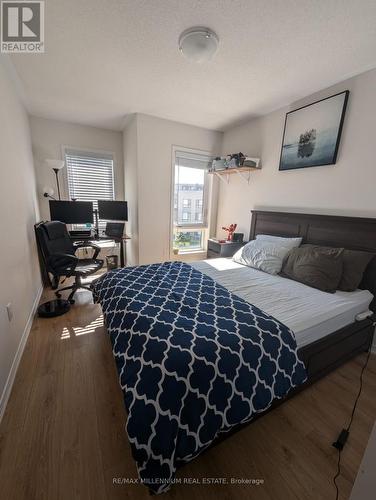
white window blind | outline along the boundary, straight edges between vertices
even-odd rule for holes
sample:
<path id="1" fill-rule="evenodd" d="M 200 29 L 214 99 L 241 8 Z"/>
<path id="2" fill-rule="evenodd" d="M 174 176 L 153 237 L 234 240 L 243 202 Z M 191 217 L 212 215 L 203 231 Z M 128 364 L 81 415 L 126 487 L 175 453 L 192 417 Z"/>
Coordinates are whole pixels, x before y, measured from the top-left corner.
<path id="1" fill-rule="evenodd" d="M 207 155 L 190 152 L 182 151 L 176 151 L 176 163 L 181 167 L 193 168 L 198 169 L 207 170 L 210 168 L 213 158 L 213 157 Z"/>
<path id="2" fill-rule="evenodd" d="M 68 190 L 70 199 L 76 199 L 82 201 L 92 201 L 96 210 L 97 207 L 97 200 L 114 200 L 113 158 L 112 154 L 102 153 L 86 152 L 77 150 L 65 149 L 65 158 L 67 169 Z"/>

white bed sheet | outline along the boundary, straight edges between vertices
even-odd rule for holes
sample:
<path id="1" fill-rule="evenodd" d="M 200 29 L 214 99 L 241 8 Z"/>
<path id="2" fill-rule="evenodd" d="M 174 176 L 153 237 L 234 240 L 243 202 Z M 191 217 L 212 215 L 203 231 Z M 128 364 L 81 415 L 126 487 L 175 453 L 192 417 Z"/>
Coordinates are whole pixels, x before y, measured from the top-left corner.
<path id="1" fill-rule="evenodd" d="M 373 297 L 369 290 L 357 290 L 353 292 L 344 292 L 338 291 L 333 294 L 324 292 L 280 276 L 273 276 L 267 273 L 233 262 L 230 258 L 218 258 L 190 263 L 193 267 L 211 277 L 230 291 L 274 317 L 290 328 L 295 334 L 298 347 L 302 347 L 315 341 L 341 328 L 354 322 L 356 315 L 367 310 Z"/>

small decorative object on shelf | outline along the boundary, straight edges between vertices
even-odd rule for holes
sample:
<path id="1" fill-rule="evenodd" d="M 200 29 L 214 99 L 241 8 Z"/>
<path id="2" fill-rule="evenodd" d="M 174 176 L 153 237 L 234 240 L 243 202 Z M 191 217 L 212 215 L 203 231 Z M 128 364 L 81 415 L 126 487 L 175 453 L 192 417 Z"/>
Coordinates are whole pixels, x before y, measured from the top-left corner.
<path id="1" fill-rule="evenodd" d="M 251 171 L 261 169 L 260 158 L 250 157 L 241 152 L 228 155 L 224 157 L 216 157 L 212 162 L 211 167 L 209 170 L 209 174 L 214 174 L 221 180 L 227 183 L 229 183 L 230 174 L 236 173 L 245 180 L 249 185 Z"/>
<path id="2" fill-rule="evenodd" d="M 227 166 L 229 169 L 234 168 L 238 168 L 242 166 L 245 156 L 242 152 L 238 152 L 240 153 L 233 153 L 227 156 Z"/>
<path id="3" fill-rule="evenodd" d="M 212 162 L 211 169 L 210 167 L 209 172 L 221 172 L 225 170 L 244 168 L 243 167 L 249 168 L 260 169 L 261 167 L 259 158 L 250 157 L 240 152 L 230 154 L 224 157 L 216 157 Z"/>
<path id="4" fill-rule="evenodd" d="M 232 224 L 228 227 L 223 227 L 221 228 L 227 232 L 228 232 L 227 241 L 230 242 L 232 241 L 234 232 L 235 232 L 237 226 L 236 222 L 235 224 Z"/>
<path id="5" fill-rule="evenodd" d="M 261 169 L 260 158 L 258 158 L 250 157 L 246 156 L 243 161 L 242 165 L 240 166 L 245 167 L 259 169 Z"/>
<path id="6" fill-rule="evenodd" d="M 216 172 L 226 170 L 227 166 L 226 163 L 226 158 L 224 157 L 216 157 L 212 162 L 211 169 L 210 167 L 209 172 Z"/>

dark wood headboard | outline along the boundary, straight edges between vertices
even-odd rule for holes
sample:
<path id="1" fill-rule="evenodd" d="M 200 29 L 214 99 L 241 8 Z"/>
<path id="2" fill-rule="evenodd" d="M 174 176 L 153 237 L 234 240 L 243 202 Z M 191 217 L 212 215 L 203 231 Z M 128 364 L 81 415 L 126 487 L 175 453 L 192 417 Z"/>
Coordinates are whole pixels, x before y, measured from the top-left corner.
<path id="1" fill-rule="evenodd" d="M 257 234 L 266 234 L 278 236 L 293 237 L 299 236 L 303 237 L 303 243 L 307 243 L 335 247 L 343 247 L 348 249 L 368 251 L 376 254 L 376 219 L 372 218 L 350 217 L 310 214 L 266 211 L 252 210 L 250 240 L 255 238 Z M 361 287 L 370 291 L 375 297 L 371 307 L 376 311 L 376 256 L 370 263 L 366 270 Z"/>

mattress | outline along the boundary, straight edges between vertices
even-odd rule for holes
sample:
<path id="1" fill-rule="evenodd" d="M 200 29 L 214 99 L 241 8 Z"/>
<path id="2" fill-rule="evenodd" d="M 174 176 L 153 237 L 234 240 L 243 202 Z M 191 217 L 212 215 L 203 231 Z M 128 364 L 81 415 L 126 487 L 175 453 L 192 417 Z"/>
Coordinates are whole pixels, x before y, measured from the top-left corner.
<path id="1" fill-rule="evenodd" d="M 334 294 L 323 292 L 292 280 L 278 276 L 274 276 L 258 270 L 236 263 L 230 259 L 222 258 L 194 262 L 190 265 L 211 277 L 230 291 L 277 319 L 291 329 L 295 334 L 297 345 L 300 348 L 328 335 L 333 332 L 354 322 L 356 315 L 367 310 L 374 296 L 367 290 L 357 290 L 353 292 L 346 292 L 338 291 Z"/>

